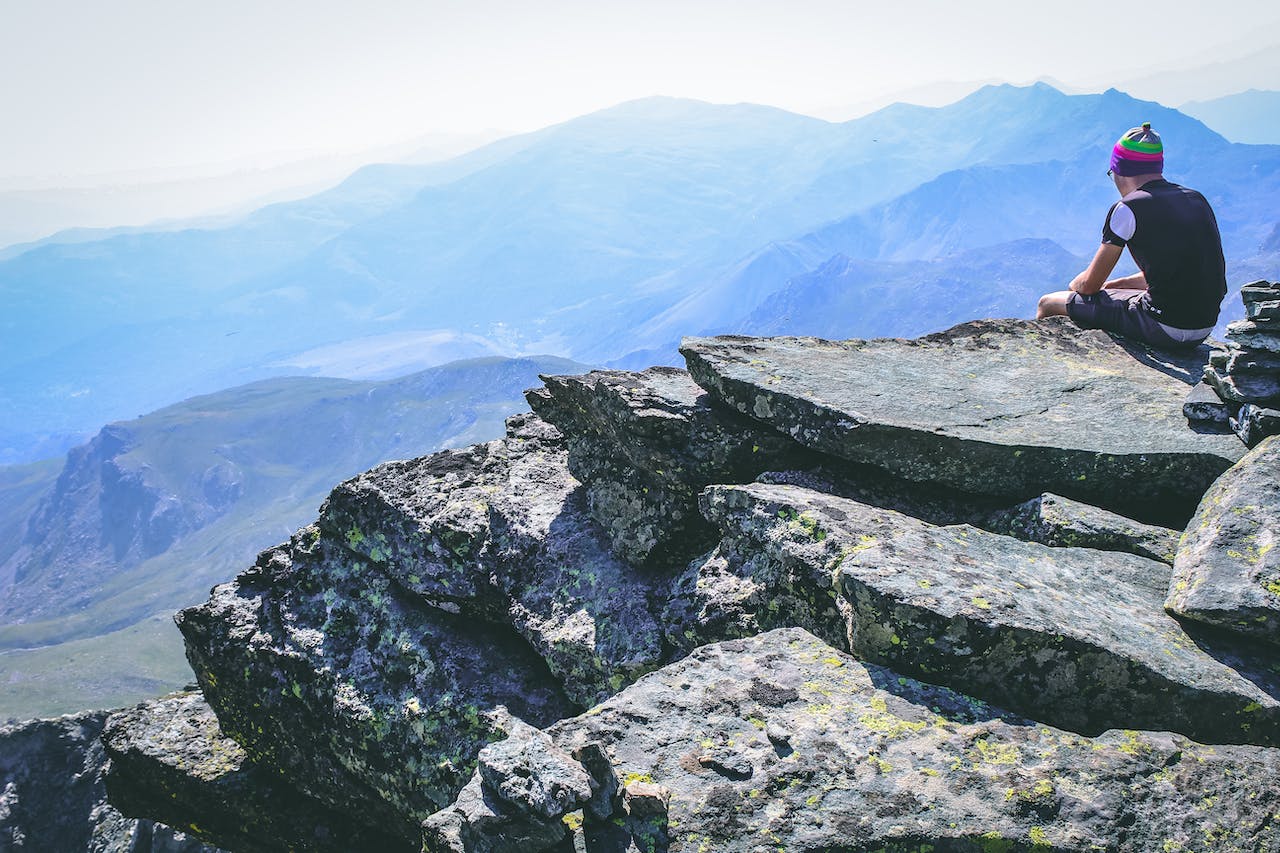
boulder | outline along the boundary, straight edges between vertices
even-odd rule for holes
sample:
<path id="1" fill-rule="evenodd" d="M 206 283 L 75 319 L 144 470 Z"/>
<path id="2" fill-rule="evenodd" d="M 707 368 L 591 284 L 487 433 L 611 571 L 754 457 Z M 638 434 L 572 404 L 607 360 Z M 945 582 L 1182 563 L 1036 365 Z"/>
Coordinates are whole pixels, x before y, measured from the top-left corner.
<path id="1" fill-rule="evenodd" d="M 987 530 L 1046 545 L 1091 548 L 1102 550 L 1126 552 L 1172 564 L 1181 532 L 1166 528 L 1137 522 L 1118 514 L 1050 493 L 1045 494 L 1010 509 L 993 514 L 980 525 Z"/>
<path id="2" fill-rule="evenodd" d="M 823 453 L 880 467 L 901 478 L 1021 500 L 1049 491 L 1144 520 L 1182 526 L 1208 485 L 1244 452 L 1233 437 L 1192 431 L 1180 414 L 1188 388 L 1201 378 L 1207 347 L 1188 354 L 1163 353 L 1063 322 L 992 320 L 967 323 L 915 340 L 884 339 L 835 342 L 809 338 L 755 339 L 731 336 L 686 339 L 681 349 L 694 379 L 716 399 Z"/>
<path id="3" fill-rule="evenodd" d="M 197 691 L 167 696 L 111 715 L 103 734 L 103 743 L 111 761 L 106 781 L 112 803 L 128 814 L 160 815 L 191 834 L 240 853 L 285 853 L 289 851 L 331 853 L 359 848 L 411 852 L 418 846 L 389 834 L 375 823 L 363 822 L 299 792 L 273 768 L 262 768 L 249 763 L 244 749 L 221 733 L 216 717 Z"/>
<path id="4" fill-rule="evenodd" d="M 548 735 L 516 719 L 508 723 L 508 737 L 480 750 L 478 771 L 453 804 L 424 821 L 424 838 L 427 849 L 463 853 L 539 853 L 567 839 L 569 829 L 562 819 L 590 802 L 601 786 L 575 758 L 553 743 Z"/>
<path id="5" fill-rule="evenodd" d="M 90 853 L 218 853 L 217 849 L 168 826 L 146 819 L 129 818 L 107 803 L 104 776 L 106 757 L 99 739 L 109 711 L 93 711 L 0 726 L 0 851 L 72 851 Z"/>
<path id="6" fill-rule="evenodd" d="M 1112 727 L 1168 729 L 1211 742 L 1280 744 L 1280 677 L 1272 671 L 1273 657 L 1249 644 L 1187 633 L 1163 608 L 1171 571 L 1168 565 L 1135 555 L 1025 542 L 964 525 L 940 527 L 891 511 L 799 488 L 753 484 L 710 487 L 704 494 L 704 511 L 722 531 L 722 543 L 703 564 L 692 564 L 669 606 L 670 640 L 692 647 L 726 636 L 745 636 L 781 626 L 801 626 L 833 645 L 906 674 L 934 680 L 1033 719 L 1092 735 Z"/>
<path id="7" fill-rule="evenodd" d="M 1280 402 L 1280 371 L 1272 372 L 1252 372 L 1245 370 L 1240 370 L 1234 373 L 1220 372 L 1210 366 L 1206 366 L 1204 373 L 1204 381 L 1214 389 L 1222 400 L 1239 404 L 1251 402 L 1263 405 Z"/>
<path id="8" fill-rule="evenodd" d="M 966 697 L 860 661 L 800 630 L 787 629 L 700 648 L 685 659 L 646 676 L 585 715 L 557 723 L 547 731 L 566 751 L 581 743 L 608 743 L 616 775 L 660 786 L 671 791 L 664 815 L 643 825 L 585 815 L 578 849 L 747 851 L 859 850 L 1099 850 L 1134 853 L 1168 850 L 1260 851 L 1280 846 L 1280 786 L 1258 783 L 1280 773 L 1280 750 L 1251 747 L 1201 745 L 1179 735 L 1114 729 L 1093 738 L 1010 717 Z M 698 759 L 708 752 L 750 772 L 729 774 Z M 768 735 L 773 728 L 787 731 L 785 745 Z"/>
<path id="9" fill-rule="evenodd" d="M 472 774 L 478 749 L 499 736 L 487 717 L 501 705 L 523 719 L 545 725 L 575 709 L 541 660 L 510 627 L 459 616 L 425 605 L 420 598 L 391 579 L 380 566 L 326 537 L 314 526 L 299 531 L 288 544 L 263 553 L 255 566 L 231 583 L 214 588 L 207 603 L 180 612 L 178 621 L 192 666 L 223 731 L 243 747 L 250 761 L 277 769 L 301 791 L 346 814 L 356 814 L 403 839 L 417 839 L 421 819 L 451 802 Z"/>
<path id="10" fill-rule="evenodd" d="M 1187 529 L 1177 553 L 1167 607 L 1174 615 L 1214 625 L 1274 643 L 1280 643 L 1280 462 L 1280 436 L 1265 439 L 1214 484 L 1205 497 Z"/>
<path id="11" fill-rule="evenodd" d="M 659 628 L 650 610 L 650 600 L 666 579 L 658 572 L 636 572 L 612 552 L 607 537 L 588 511 L 587 491 L 569 472 L 562 433 L 533 415 L 512 417 L 506 439 L 379 466 L 338 486 L 322 508 L 318 524 L 326 538 L 364 556 L 397 585 L 429 605 L 516 629 L 541 655 L 572 701 L 586 708 L 663 662 Z"/>
<path id="12" fill-rule="evenodd" d="M 642 372 L 598 371 L 576 376 L 544 376 L 545 387 L 526 394 L 535 412 L 567 434 L 569 470 L 587 486 L 591 516 L 606 530 L 615 553 L 632 563 L 682 565 L 713 542 L 713 532 L 696 509 L 699 490 L 713 482 L 747 482 L 766 470 L 813 467 L 816 455 L 734 410 L 710 407 L 706 394 L 682 369 L 655 367 Z"/>

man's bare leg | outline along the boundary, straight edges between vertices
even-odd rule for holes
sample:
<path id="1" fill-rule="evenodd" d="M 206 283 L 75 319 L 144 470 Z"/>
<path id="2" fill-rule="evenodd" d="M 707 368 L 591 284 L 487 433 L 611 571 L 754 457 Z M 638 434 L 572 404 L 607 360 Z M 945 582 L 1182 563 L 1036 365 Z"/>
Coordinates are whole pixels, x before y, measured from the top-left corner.
<path id="1" fill-rule="evenodd" d="M 1069 316 L 1067 309 L 1067 302 L 1072 293 L 1069 289 L 1046 294 L 1040 298 L 1037 310 L 1037 320 L 1052 316 Z M 1106 288 L 1106 292 L 1111 299 L 1123 301 L 1140 294 L 1145 291 L 1138 289 Z"/>
<path id="2" fill-rule="evenodd" d="M 1068 316 L 1067 301 L 1072 293 L 1069 289 L 1046 294 L 1039 299 L 1036 319 L 1042 319 L 1053 316 Z"/>

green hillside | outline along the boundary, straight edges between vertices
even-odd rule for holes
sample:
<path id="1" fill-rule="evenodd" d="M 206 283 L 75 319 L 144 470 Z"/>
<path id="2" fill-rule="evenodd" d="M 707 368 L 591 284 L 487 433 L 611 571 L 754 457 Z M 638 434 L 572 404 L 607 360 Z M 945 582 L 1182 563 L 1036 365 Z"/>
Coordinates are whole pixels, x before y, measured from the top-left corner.
<path id="1" fill-rule="evenodd" d="M 8 686 L 0 700 L 0 718 L 39 716 L 130 702 L 182 685 L 189 677 L 169 617 L 175 609 L 201 601 L 211 586 L 229 579 L 252 561 L 257 552 L 284 539 L 310 519 L 333 485 L 386 459 L 406 458 L 499 436 L 505 417 L 526 407 L 520 392 L 538 383 L 537 373 L 580 372 L 577 364 L 556 358 L 488 359 L 459 362 L 383 383 L 294 377 L 264 381 L 192 399 L 132 421 L 112 424 L 87 444 L 70 452 L 60 471 L 52 462 L 0 468 L 0 529 L 6 543 L 0 568 L 0 682 Z"/>

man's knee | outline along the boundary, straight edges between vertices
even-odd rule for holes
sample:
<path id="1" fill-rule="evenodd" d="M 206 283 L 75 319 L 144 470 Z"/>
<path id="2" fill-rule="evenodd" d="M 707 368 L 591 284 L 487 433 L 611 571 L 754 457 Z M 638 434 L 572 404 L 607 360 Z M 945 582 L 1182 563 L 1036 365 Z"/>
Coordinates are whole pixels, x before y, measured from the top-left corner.
<path id="1" fill-rule="evenodd" d="M 1038 302 L 1037 313 L 1037 320 L 1052 316 L 1068 316 L 1067 301 L 1070 295 L 1070 291 L 1060 291 L 1043 295 Z"/>

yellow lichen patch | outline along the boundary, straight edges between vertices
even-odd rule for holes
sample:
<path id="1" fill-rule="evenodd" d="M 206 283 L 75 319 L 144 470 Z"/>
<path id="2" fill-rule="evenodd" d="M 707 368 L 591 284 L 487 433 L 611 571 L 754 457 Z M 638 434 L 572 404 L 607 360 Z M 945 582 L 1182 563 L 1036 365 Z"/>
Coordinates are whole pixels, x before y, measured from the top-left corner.
<path id="1" fill-rule="evenodd" d="M 980 764 L 1003 765 L 1013 765 L 1018 763 L 1021 756 L 1019 750 L 1013 745 L 995 742 L 985 738 L 975 742 L 974 749 L 969 752 L 970 761 L 976 766 Z"/>
<path id="2" fill-rule="evenodd" d="M 1131 730 L 1123 730 L 1123 736 L 1124 740 L 1117 748 L 1122 752 L 1134 756 L 1144 755 L 1151 752 L 1152 747 L 1147 743 L 1139 738 L 1138 732 Z"/>
<path id="3" fill-rule="evenodd" d="M 887 704 L 883 698 L 876 697 L 871 700 L 871 710 L 859 715 L 859 723 L 867 729 L 890 738 L 897 738 L 909 733 L 919 732 L 926 728 L 928 723 L 924 721 L 909 721 L 896 716 L 887 710 Z"/>

